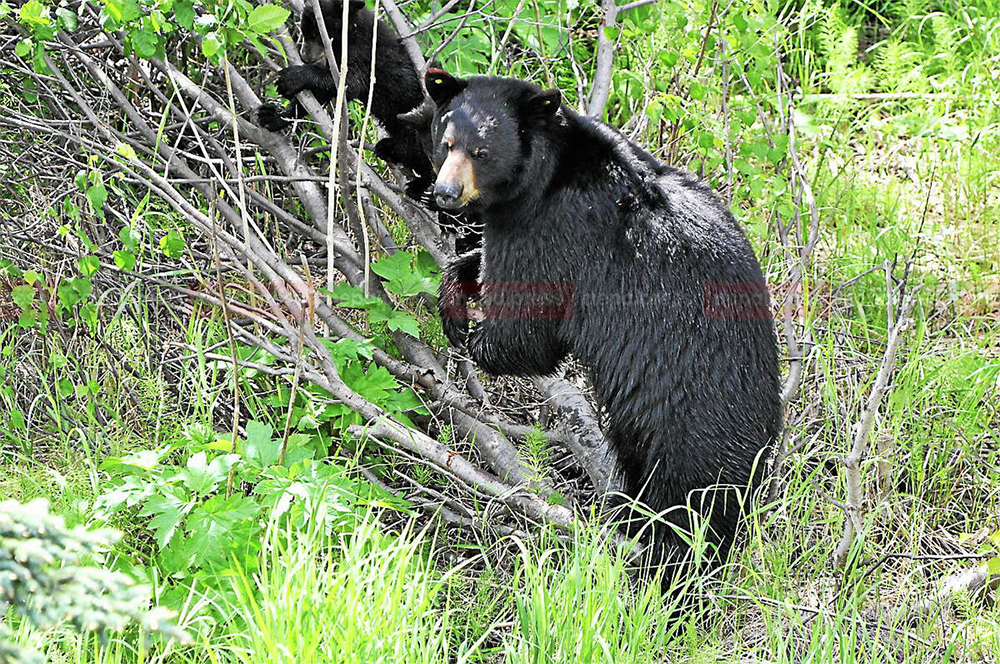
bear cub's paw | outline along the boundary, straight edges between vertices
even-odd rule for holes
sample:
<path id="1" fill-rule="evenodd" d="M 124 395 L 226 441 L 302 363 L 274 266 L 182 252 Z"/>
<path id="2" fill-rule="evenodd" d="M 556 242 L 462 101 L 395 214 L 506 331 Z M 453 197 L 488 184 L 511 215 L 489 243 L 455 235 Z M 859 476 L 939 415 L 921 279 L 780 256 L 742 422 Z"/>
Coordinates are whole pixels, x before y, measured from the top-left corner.
<path id="1" fill-rule="evenodd" d="M 257 124 L 268 131 L 275 132 L 280 131 L 291 125 L 290 121 L 284 117 L 285 108 L 275 103 L 266 103 L 257 108 Z"/>
<path id="2" fill-rule="evenodd" d="M 287 99 L 292 99 L 300 92 L 307 88 L 311 88 L 312 72 L 312 66 L 308 65 L 296 65 L 284 69 L 280 72 L 276 87 L 279 95 Z"/>

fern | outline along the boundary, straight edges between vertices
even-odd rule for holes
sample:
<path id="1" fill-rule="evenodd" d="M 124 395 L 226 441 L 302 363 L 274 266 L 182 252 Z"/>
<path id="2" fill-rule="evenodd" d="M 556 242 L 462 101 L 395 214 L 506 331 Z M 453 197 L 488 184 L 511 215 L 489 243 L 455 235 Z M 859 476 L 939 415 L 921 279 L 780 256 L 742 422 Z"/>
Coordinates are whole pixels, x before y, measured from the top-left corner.
<path id="1" fill-rule="evenodd" d="M 824 15 L 820 25 L 819 36 L 821 48 L 824 55 L 828 58 L 832 58 L 834 53 L 836 53 L 840 47 L 843 35 L 848 27 L 846 23 L 838 1 L 824 10 Z"/>
<path id="2" fill-rule="evenodd" d="M 951 18 L 945 14 L 937 13 L 931 17 L 930 25 L 934 39 L 935 51 L 932 60 L 938 70 L 946 75 L 954 74 L 959 67 L 959 61 L 957 55 L 956 30 Z"/>
<path id="3" fill-rule="evenodd" d="M 820 28 L 820 41 L 826 60 L 826 70 L 827 86 L 832 92 L 842 94 L 851 94 L 867 92 L 871 86 L 871 79 L 868 69 L 858 61 L 858 33 L 856 27 L 847 25 L 838 2 L 828 7 Z"/>
<path id="4" fill-rule="evenodd" d="M 874 65 L 881 91 L 890 92 L 927 92 L 929 85 L 920 62 L 921 56 L 908 43 L 895 39 L 886 42 L 876 51 Z"/>

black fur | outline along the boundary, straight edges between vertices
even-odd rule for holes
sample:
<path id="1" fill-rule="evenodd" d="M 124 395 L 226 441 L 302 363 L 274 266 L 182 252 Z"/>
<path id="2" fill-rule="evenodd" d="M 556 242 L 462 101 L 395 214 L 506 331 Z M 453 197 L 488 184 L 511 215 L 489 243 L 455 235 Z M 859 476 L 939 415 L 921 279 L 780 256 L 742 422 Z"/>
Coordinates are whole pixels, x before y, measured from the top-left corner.
<path id="1" fill-rule="evenodd" d="M 413 125 L 399 119 L 399 115 L 418 107 L 424 99 L 419 76 L 400 39 L 388 25 L 381 21 L 376 22 L 374 13 L 366 8 L 363 0 L 348 0 L 348 46 L 345 97 L 349 100 L 367 102 L 372 70 L 371 48 L 373 35 L 377 29 L 377 41 L 375 54 L 376 76 L 371 98 L 371 112 L 388 133 L 388 137 L 379 141 L 375 148 L 376 154 L 383 160 L 405 166 L 425 176 L 431 172 L 424 148 L 425 140 Z M 321 104 L 328 104 L 337 95 L 337 85 L 325 61 L 323 43 L 311 3 L 307 0 L 301 21 L 301 31 L 304 39 L 303 58 L 313 63 L 288 67 L 280 72 L 277 84 L 279 94 L 292 101 L 287 110 L 276 104 L 264 104 L 258 110 L 258 123 L 269 131 L 278 131 L 288 126 L 291 118 L 301 118 L 305 113 L 295 97 L 301 91 L 310 90 Z M 341 51 L 341 43 L 343 0 L 321 0 L 320 5 L 334 56 L 339 67 L 345 66 Z"/>
<path id="2" fill-rule="evenodd" d="M 557 94 L 518 80 L 480 77 L 457 81 L 428 76 L 425 85 L 438 106 L 432 129 L 433 160 L 438 169 L 451 149 L 487 148 L 489 157 L 476 164 L 477 197 L 466 206 L 483 222 L 483 250 L 463 256 L 447 268 L 440 298 L 446 335 L 454 345 L 465 345 L 474 362 L 492 374 L 541 375 L 553 372 L 570 352 L 587 368 L 605 419 L 606 434 L 616 450 L 624 490 L 659 511 L 687 504 L 710 516 L 711 540 L 724 557 L 734 541 L 741 510 L 731 492 L 700 492 L 716 484 L 755 489 L 760 483 L 760 467 L 781 426 L 777 348 L 762 272 L 744 233 L 719 197 L 692 175 L 666 166 L 607 126 L 560 106 Z M 495 305 L 505 288 L 528 289 L 528 282 L 547 292 L 554 285 L 572 286 L 572 312 L 548 318 L 508 299 Z M 652 541 L 654 554 L 662 560 L 679 560 L 689 547 L 671 528 L 659 527 Z M 471 326 L 466 301 L 480 298 L 485 319 Z M 686 514 L 674 509 L 665 519 L 685 529 L 691 526 Z M 449 121 L 455 128 L 453 148 L 445 143 L 443 134 Z"/>

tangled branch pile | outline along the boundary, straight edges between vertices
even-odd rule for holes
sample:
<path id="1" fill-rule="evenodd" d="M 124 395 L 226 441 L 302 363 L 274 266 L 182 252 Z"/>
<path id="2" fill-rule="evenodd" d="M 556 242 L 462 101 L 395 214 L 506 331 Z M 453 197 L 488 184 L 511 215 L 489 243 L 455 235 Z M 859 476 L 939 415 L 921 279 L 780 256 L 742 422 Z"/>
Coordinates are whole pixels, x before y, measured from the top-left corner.
<path id="1" fill-rule="evenodd" d="M 349 139 L 343 106 L 331 114 L 306 93 L 299 98 L 314 121 L 305 136 L 274 134 L 254 124 L 259 92 L 283 49 L 292 63 L 300 62 L 293 42 L 283 27 L 277 40 L 237 63 L 225 56 L 195 72 L 186 59 L 205 39 L 175 32 L 164 52 L 143 60 L 136 55 L 135 36 L 106 29 L 96 8 L 83 4 L 74 31 L 58 29 L 31 67 L 16 65 L 27 93 L 0 114 L 0 128 L 19 138 L 0 145 L 11 170 L 30 166 L 37 207 L 21 209 L 6 217 L 5 240 L 30 265 L 44 255 L 46 276 L 79 267 L 87 279 L 64 279 L 56 289 L 67 297 L 25 308 L 40 326 L 51 322 L 68 337 L 101 337 L 102 314 L 86 302 L 92 287 L 113 302 L 142 296 L 160 322 L 198 320 L 214 307 L 222 311 L 227 342 L 208 349 L 205 358 L 233 367 L 233 401 L 214 404 L 216 422 L 236 433 L 241 425 L 240 372 L 246 370 L 284 381 L 290 409 L 299 390 L 310 389 L 324 402 L 357 414 L 341 421 L 343 431 L 375 440 L 431 466 L 475 494 L 499 500 L 516 515 L 563 525 L 572 523 L 571 511 L 543 497 L 551 487 L 522 463 L 513 442 L 531 434 L 530 419 L 518 421 L 490 403 L 469 362 L 419 338 L 416 318 L 431 318 L 432 288 L 398 289 L 377 260 L 411 272 L 424 263 L 446 264 L 455 246 L 427 211 L 401 194 L 406 176 L 366 162 L 370 143 Z M 567 424 L 547 435 L 573 449 L 594 482 L 608 487 L 610 463 L 590 406 L 569 380 L 537 379 L 548 408 L 565 411 Z M 418 398 L 406 403 L 369 397 L 344 382 L 346 356 L 366 375 L 390 376 L 387 385 Z M 168 341 L 175 332 L 141 331 L 164 363 L 157 369 L 176 381 L 180 347 Z M 469 522 L 472 514 L 434 500 L 434 508 L 456 523 Z M 472 444 L 471 457 L 439 442 L 442 432 Z M 69 329 L 59 320 L 66 311 L 79 311 L 82 324 Z M 162 218 L 182 219 L 187 232 L 157 223 Z M 25 32 L 18 27 L 2 48 L 10 51 Z M 385 332 L 381 343 L 370 343 L 373 324 Z M 119 356 L 122 372 L 137 373 L 127 357 Z M 77 183 L 68 190 L 50 187 L 52 181 Z M 418 246 L 433 262 L 407 252 Z M 125 200 L 143 201 L 130 211 Z"/>

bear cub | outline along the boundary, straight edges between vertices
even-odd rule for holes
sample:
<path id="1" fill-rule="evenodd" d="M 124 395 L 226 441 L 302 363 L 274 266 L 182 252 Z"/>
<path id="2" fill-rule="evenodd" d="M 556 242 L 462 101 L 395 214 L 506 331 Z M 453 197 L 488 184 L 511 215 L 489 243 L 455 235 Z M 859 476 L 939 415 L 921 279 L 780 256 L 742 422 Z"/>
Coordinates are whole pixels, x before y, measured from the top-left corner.
<path id="1" fill-rule="evenodd" d="M 386 161 L 407 167 L 424 176 L 431 172 L 420 129 L 398 117 L 423 104 L 424 98 L 420 77 L 406 51 L 402 41 L 388 25 L 375 19 L 374 13 L 366 8 L 364 0 L 320 0 L 322 18 L 331 41 L 331 47 L 338 67 L 346 67 L 346 100 L 367 103 L 371 81 L 373 36 L 377 36 L 375 55 L 376 76 L 371 98 L 371 112 L 389 135 L 375 146 L 376 155 Z M 291 124 L 290 119 L 304 117 L 304 110 L 295 98 L 298 93 L 307 90 L 313 93 L 319 103 L 325 105 L 336 97 L 338 82 L 332 77 L 325 59 L 325 51 L 316 17 L 311 2 L 306 0 L 300 26 L 304 42 L 302 57 L 306 64 L 287 67 L 280 72 L 277 84 L 279 95 L 292 101 L 287 110 L 276 104 L 266 103 L 257 109 L 258 125 L 270 131 L 280 131 Z M 346 63 L 341 51 L 343 1 L 348 2 L 348 45 Z"/>
<path id="2" fill-rule="evenodd" d="M 777 345 L 763 274 L 746 236 L 724 203 L 694 175 L 666 166 L 608 126 L 561 105 L 561 94 L 519 80 L 478 76 L 463 80 L 432 68 L 424 82 L 436 106 L 430 134 L 432 160 L 437 176 L 433 191 L 438 206 L 474 214 L 483 227 L 482 249 L 461 256 L 446 269 L 439 306 L 446 334 L 453 346 L 464 346 L 475 363 L 491 374 L 542 375 L 553 373 L 570 353 L 586 368 L 601 409 L 604 431 L 616 452 L 618 482 L 628 496 L 639 499 L 663 518 L 647 539 L 655 562 L 679 562 L 691 553 L 682 533 L 693 528 L 687 505 L 706 519 L 715 554 L 724 559 L 733 543 L 746 505 L 741 496 L 759 486 L 766 457 L 782 426 Z M 469 309 L 470 300 L 479 300 L 479 310 Z"/>

